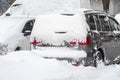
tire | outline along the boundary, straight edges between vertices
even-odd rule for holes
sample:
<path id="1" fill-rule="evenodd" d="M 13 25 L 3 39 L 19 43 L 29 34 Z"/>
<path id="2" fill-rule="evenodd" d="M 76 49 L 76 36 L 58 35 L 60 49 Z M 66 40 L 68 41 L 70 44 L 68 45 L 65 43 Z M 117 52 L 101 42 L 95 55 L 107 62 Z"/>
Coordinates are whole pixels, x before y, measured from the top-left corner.
<path id="1" fill-rule="evenodd" d="M 22 48 L 18 47 L 14 50 L 16 51 L 20 51 L 21 49 Z"/>
<path id="2" fill-rule="evenodd" d="M 102 53 L 99 51 L 97 51 L 94 56 L 94 62 L 93 60 L 94 64 L 93 62 L 94 67 L 98 67 L 99 63 L 102 62 L 103 62 L 103 60 Z"/>

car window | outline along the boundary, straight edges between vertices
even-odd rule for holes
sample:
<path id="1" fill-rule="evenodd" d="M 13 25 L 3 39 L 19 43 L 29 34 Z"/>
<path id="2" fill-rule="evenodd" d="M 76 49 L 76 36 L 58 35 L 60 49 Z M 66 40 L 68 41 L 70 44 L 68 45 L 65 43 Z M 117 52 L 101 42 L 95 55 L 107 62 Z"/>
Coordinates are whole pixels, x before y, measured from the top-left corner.
<path id="1" fill-rule="evenodd" d="M 110 31 L 110 25 L 109 27 L 108 17 L 107 17 L 103 15 L 99 15 L 99 19 L 101 24 L 101 30 L 104 31 Z"/>
<path id="2" fill-rule="evenodd" d="M 98 14 L 94 15 L 94 18 L 96 22 L 97 30 L 100 31 L 101 31 L 101 27 L 98 15 L 96 15 Z"/>
<path id="3" fill-rule="evenodd" d="M 95 17 L 94 16 L 90 14 L 86 14 L 86 20 L 91 30 L 96 30 Z"/>
<path id="4" fill-rule="evenodd" d="M 30 20 L 32 21 L 28 21 L 25 25 L 22 31 L 22 33 L 23 33 L 28 30 L 28 31 L 32 31 L 34 23 L 34 20 Z"/>
<path id="5" fill-rule="evenodd" d="M 112 31 L 120 31 L 120 27 L 117 21 L 110 17 L 109 18 L 110 26 Z"/>

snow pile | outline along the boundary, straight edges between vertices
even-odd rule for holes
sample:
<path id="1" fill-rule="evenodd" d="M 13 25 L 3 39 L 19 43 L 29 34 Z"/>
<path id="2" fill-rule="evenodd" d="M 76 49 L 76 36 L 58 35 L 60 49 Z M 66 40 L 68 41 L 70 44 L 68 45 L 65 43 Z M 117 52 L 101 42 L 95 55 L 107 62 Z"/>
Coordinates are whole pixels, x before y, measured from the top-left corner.
<path id="1" fill-rule="evenodd" d="M 86 22 L 84 13 L 82 12 L 83 11 L 79 12 L 79 16 L 78 14 L 72 15 L 74 16 L 69 16 L 57 14 L 45 15 L 41 15 L 36 18 L 36 22 L 35 22 L 33 30 L 31 36 L 31 40 L 35 39 L 33 38 L 36 37 L 38 41 L 43 41 L 45 43 L 60 44 L 61 42 L 61 44 L 65 41 L 69 41 L 67 42 L 74 40 L 80 41 L 84 41 L 86 40 L 87 32 L 89 28 L 88 29 L 88 24 Z M 60 32 L 63 32 L 63 34 L 61 33 L 60 35 Z"/>
<path id="2" fill-rule="evenodd" d="M 105 66 L 102 65 L 97 68 L 91 67 L 85 67 L 81 66 L 77 67 L 73 66 L 65 61 L 58 61 L 54 59 L 44 59 L 32 52 L 28 51 L 20 51 L 22 52 L 17 52 L 9 53 L 8 55 L 4 56 L 0 56 L 0 80 L 107 80 L 119 80 L 120 78 L 120 67 L 119 65 Z"/>
<path id="3" fill-rule="evenodd" d="M 45 14 L 54 13 L 67 12 L 67 13 L 76 9 L 85 8 L 90 8 L 90 1 L 86 0 L 16 0 L 14 4 L 10 7 L 6 13 L 10 13 L 12 16 L 27 15 L 38 16 L 36 15 Z M 19 3 L 21 5 L 18 5 Z M 17 5 L 15 5 L 16 3 Z M 88 5 L 85 5 L 86 4 Z"/>
<path id="4" fill-rule="evenodd" d="M 115 18 L 118 22 L 120 25 L 120 14 L 117 14 L 115 17 Z"/>

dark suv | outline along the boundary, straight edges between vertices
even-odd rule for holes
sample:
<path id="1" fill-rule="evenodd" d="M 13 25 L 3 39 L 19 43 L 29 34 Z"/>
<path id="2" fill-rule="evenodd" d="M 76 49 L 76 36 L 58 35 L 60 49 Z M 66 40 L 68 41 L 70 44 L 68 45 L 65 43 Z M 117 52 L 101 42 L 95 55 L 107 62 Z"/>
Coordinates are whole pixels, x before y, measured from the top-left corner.
<path id="1" fill-rule="evenodd" d="M 120 26 L 118 22 L 112 17 L 108 15 L 104 12 L 99 11 L 87 10 L 89 11 L 84 11 L 86 18 L 86 20 L 90 28 L 90 31 L 88 31 L 88 35 L 87 40 L 86 40 L 88 44 L 83 44 L 79 45 L 80 50 L 81 48 L 85 50 L 88 54 L 87 55 L 88 59 L 87 57 L 86 61 L 87 59 L 86 64 L 88 64 L 90 63 L 90 58 L 92 58 L 95 64 L 94 64 L 96 67 L 96 60 L 101 60 L 106 64 L 110 64 L 119 63 L 120 61 Z"/>

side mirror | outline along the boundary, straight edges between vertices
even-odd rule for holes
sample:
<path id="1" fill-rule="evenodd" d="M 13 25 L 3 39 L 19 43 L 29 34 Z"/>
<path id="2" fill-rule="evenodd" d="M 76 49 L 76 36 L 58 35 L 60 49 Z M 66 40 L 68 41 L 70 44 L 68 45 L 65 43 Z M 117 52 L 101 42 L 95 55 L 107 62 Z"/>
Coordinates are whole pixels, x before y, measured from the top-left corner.
<path id="1" fill-rule="evenodd" d="M 29 36 L 31 33 L 31 31 L 27 30 L 24 32 L 24 36 Z"/>

